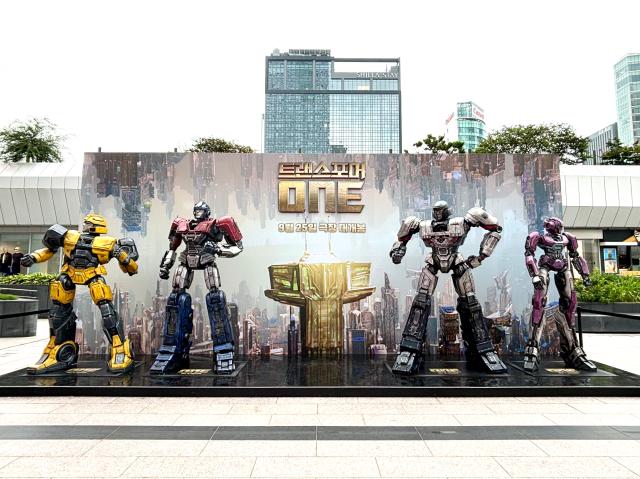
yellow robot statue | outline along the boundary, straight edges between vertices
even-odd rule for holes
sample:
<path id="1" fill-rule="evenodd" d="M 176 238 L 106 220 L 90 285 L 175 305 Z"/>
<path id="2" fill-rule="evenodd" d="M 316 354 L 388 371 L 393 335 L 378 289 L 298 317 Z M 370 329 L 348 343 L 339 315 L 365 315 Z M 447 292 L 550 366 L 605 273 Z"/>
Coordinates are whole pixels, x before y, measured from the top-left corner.
<path id="1" fill-rule="evenodd" d="M 111 351 L 107 369 L 112 372 L 127 372 L 133 368 L 133 353 L 129 340 L 125 338 L 122 324 L 119 319 L 112 302 L 112 291 L 103 278 L 107 271 L 103 265 L 116 258 L 121 270 L 131 276 L 138 272 L 138 252 L 133 240 L 129 238 L 118 239 L 108 236 L 101 236 L 107 233 L 106 221 L 103 217 L 95 214 L 89 214 L 84 218 L 82 231 L 69 230 L 58 224 L 51 226 L 45 234 L 42 242 L 45 248 L 37 250 L 23 257 L 20 263 L 26 267 L 49 260 L 62 247 L 64 255 L 63 265 L 58 277 L 50 284 L 50 295 L 53 304 L 49 313 L 50 339 L 42 355 L 35 365 L 27 370 L 31 374 L 39 374 L 68 369 L 77 363 L 78 355 L 78 345 L 75 341 L 76 319 L 72 304 L 75 295 L 76 285 L 87 285 L 94 303 L 100 308 L 103 324 L 103 329 L 111 345 Z"/>

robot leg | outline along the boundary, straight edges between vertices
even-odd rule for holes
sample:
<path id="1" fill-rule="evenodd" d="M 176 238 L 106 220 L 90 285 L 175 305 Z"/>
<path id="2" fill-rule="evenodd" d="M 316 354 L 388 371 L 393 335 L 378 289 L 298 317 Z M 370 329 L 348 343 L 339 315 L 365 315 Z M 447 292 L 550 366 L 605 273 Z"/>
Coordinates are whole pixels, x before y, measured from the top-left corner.
<path id="1" fill-rule="evenodd" d="M 482 368 L 491 373 L 504 373 L 508 370 L 496 353 L 486 325 L 480 304 L 475 295 L 475 287 L 470 270 L 465 270 L 462 275 L 453 275 L 454 286 L 458 295 L 457 308 L 460 318 L 463 339 L 465 343 L 465 351 L 467 362 L 472 365 Z"/>
<path id="2" fill-rule="evenodd" d="M 49 312 L 50 339 L 38 361 L 31 367 L 27 368 L 27 373 L 34 375 L 69 369 L 77 363 L 79 347 L 75 341 L 76 323 L 77 318 L 74 312 L 72 303 L 75 293 L 75 285 L 67 274 L 62 274 L 59 278 L 51 283 L 50 294 L 53 304 Z"/>
<path id="3" fill-rule="evenodd" d="M 134 355 L 129 339 L 124 337 L 123 326 L 112 303 L 112 294 L 111 290 L 102 277 L 97 276 L 89 284 L 89 290 L 93 301 L 99 307 L 102 317 L 103 329 L 111 345 L 110 355 L 107 368 L 110 372 L 117 373 L 125 373 L 131 371 L 134 367 L 134 363 L 133 359 Z"/>
<path id="4" fill-rule="evenodd" d="M 189 362 L 189 352 L 192 344 L 191 337 L 193 329 L 193 312 L 191 300 L 191 296 L 186 291 L 174 290 L 169 296 L 166 307 L 165 318 L 165 322 L 163 330 L 163 342 L 159 350 L 155 361 L 150 369 L 150 374 L 162 374 L 173 371 L 179 367 L 187 366 Z"/>
<path id="5" fill-rule="evenodd" d="M 529 339 L 525 347 L 524 356 L 524 369 L 528 372 L 534 372 L 539 368 L 540 360 L 540 349 L 542 333 L 544 328 L 544 308 L 546 304 L 549 279 L 548 269 L 542 267 L 539 272 L 540 280 L 539 286 L 535 288 L 532 303 L 531 323 L 529 333 Z"/>
<path id="6" fill-rule="evenodd" d="M 426 336 L 428 319 L 431 312 L 431 298 L 437 283 L 437 278 L 435 269 L 429 264 L 426 265 L 421 274 L 419 281 L 419 289 L 414 299 L 405 325 L 399 350 L 394 365 L 392 369 L 393 373 L 409 375 L 417 372 L 422 364 L 423 360 L 423 349 Z"/>
<path id="7" fill-rule="evenodd" d="M 554 279 L 560 295 L 559 306 L 562 317 L 556 317 L 556 323 L 560 336 L 561 355 L 567 367 L 585 371 L 597 371 L 597 366 L 587 359 L 586 354 L 583 349 L 579 346 L 575 329 L 575 314 L 577 302 L 576 295 L 570 271 L 567 270 L 562 273 L 557 273 Z"/>
<path id="8" fill-rule="evenodd" d="M 206 297 L 206 303 L 210 322 L 213 345 L 213 351 L 215 358 L 215 370 L 218 372 L 229 373 L 234 371 L 235 367 L 233 359 L 234 353 L 234 341 L 233 334 L 228 313 L 225 293 L 221 290 L 213 290 L 208 293 Z"/>

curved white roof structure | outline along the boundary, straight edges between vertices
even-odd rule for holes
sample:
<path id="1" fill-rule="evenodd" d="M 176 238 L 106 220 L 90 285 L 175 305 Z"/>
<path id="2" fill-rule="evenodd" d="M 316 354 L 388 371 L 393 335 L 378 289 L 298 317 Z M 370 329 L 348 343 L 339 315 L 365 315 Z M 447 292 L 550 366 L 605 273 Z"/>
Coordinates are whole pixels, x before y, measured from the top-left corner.
<path id="1" fill-rule="evenodd" d="M 82 173 L 82 164 L 74 162 L 64 162 L 62 163 L 38 163 L 0 164 L 0 225 L 50 225 L 56 223 L 64 225 L 77 225 L 80 217 L 80 197 Z"/>
<path id="2" fill-rule="evenodd" d="M 562 165 L 560 170 L 562 186 L 563 219 L 567 228 L 635 228 L 640 226 L 640 166 L 608 166 L 586 165 Z"/>

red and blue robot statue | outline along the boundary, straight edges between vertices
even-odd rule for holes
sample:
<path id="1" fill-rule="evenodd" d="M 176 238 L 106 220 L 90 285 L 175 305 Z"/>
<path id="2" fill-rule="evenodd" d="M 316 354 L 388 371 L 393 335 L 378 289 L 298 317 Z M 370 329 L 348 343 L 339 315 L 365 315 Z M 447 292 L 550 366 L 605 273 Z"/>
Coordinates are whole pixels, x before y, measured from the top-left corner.
<path id="1" fill-rule="evenodd" d="M 586 358 L 586 354 L 578 343 L 575 328 L 575 315 L 577 304 L 576 294 L 567 256 L 567 252 L 573 267 L 581 277 L 586 287 L 590 285 L 588 266 L 577 250 L 578 246 L 576 237 L 564 231 L 564 226 L 560 219 L 554 217 L 543 220 L 544 232 L 533 232 L 528 235 L 525 245 L 525 262 L 534 287 L 533 305 L 528 343 L 525 348 L 524 369 L 532 373 L 538 369 L 540 361 L 540 345 L 543 328 L 544 308 L 546 304 L 550 275 L 553 271 L 555 284 L 560 296 L 559 307 L 564 320 L 556 320 L 557 328 L 560 335 L 561 355 L 567 367 L 588 371 L 596 371 L 596 366 Z M 537 247 L 545 252 L 536 263 L 535 255 Z"/>
<path id="2" fill-rule="evenodd" d="M 201 200 L 194 206 L 193 213 L 194 218 L 190 220 L 179 217 L 173 221 L 169 235 L 169 248 L 164 255 L 160 265 L 160 279 L 168 279 L 170 270 L 174 264 L 177 256 L 176 250 L 184 242 L 185 248 L 178 257 L 178 266 L 173 278 L 173 288 L 167 302 L 165 323 L 163 331 L 163 343 L 150 372 L 157 374 L 167 373 L 188 364 L 191 342 L 193 311 L 191 305 L 191 297 L 187 290 L 191 284 L 195 270 L 204 270 L 204 278 L 207 289 L 206 302 L 212 333 L 215 372 L 230 373 L 234 371 L 234 342 L 233 331 L 230 323 L 225 294 L 221 289 L 220 275 L 216 263 L 216 257 L 236 257 L 242 250 L 242 235 L 234 219 L 230 217 L 211 218 L 211 208 Z"/>

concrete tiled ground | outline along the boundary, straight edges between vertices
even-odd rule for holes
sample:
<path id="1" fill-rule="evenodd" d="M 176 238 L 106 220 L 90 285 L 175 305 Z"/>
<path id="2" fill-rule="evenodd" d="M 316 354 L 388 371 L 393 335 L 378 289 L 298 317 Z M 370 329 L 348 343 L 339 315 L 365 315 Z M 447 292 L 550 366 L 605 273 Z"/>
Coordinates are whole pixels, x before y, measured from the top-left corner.
<path id="1" fill-rule="evenodd" d="M 442 477 L 640 477 L 640 398 L 607 397 L 499 398 L 188 398 L 108 397 L 0 397 L 0 477 L 243 477 L 266 478 L 289 477 L 319 478 Z M 640 366 L 622 364 L 622 354 L 628 355 L 628 347 L 640 347 L 640 338 L 589 336 L 585 340 L 590 357 L 640 374 Z M 43 346 L 44 336 L 23 340 L 0 341 L 0 373 L 26 366 L 38 355 Z M 33 426 L 51 426 L 47 431 L 70 435 L 64 439 L 45 439 L 42 430 L 28 429 Z M 2 432 L 11 429 L 18 438 L 3 438 Z M 603 356 L 606 348 L 612 352 L 612 360 Z M 339 429 L 321 429 L 335 425 Z M 599 426 L 617 426 L 610 430 Z"/>

